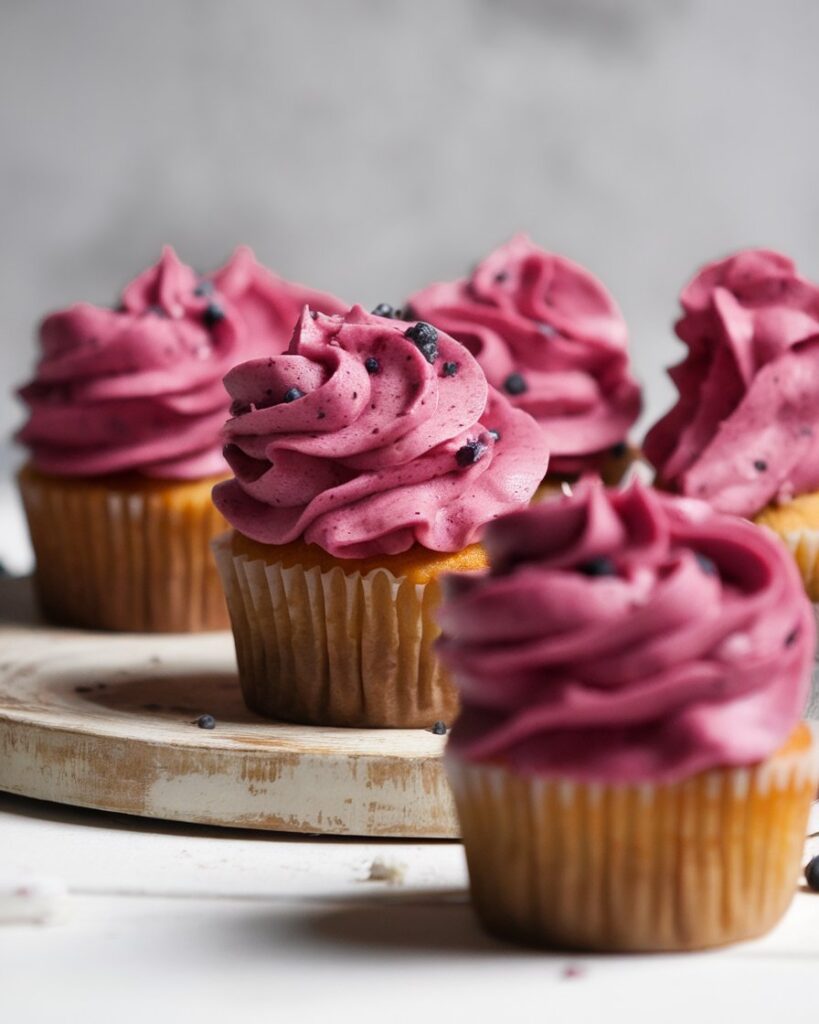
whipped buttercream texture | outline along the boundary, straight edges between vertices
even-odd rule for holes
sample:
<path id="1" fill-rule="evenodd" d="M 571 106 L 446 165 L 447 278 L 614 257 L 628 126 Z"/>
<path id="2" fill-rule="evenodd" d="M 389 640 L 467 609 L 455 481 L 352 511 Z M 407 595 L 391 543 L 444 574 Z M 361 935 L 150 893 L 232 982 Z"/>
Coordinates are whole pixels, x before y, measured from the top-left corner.
<path id="1" fill-rule="evenodd" d="M 412 314 L 434 324 L 465 345 L 475 355 L 491 384 L 505 392 L 514 404 L 530 413 L 540 424 L 551 455 L 550 472 L 573 474 L 597 469 L 613 447 L 624 442 L 641 408 L 640 390 L 629 371 L 626 325 L 617 306 L 602 284 L 580 265 L 536 247 L 525 235 L 518 235 L 485 258 L 468 278 L 429 286 L 408 299 Z"/>
<path id="2" fill-rule="evenodd" d="M 445 577 L 445 599 L 438 616 L 444 633 L 438 648 L 460 691 L 463 710 L 451 736 L 451 754 L 470 760 L 501 763 L 520 773 L 610 782 L 675 781 L 711 767 L 749 765 L 774 753 L 800 718 L 807 698 L 815 641 L 812 611 L 791 558 L 780 543 L 758 527 L 716 513 L 705 504 L 660 494 L 636 485 L 625 491 L 608 491 L 598 484 L 583 484 L 571 495 L 502 518 L 488 527 L 485 539 L 492 567 L 486 574 Z"/>
<path id="3" fill-rule="evenodd" d="M 288 344 L 306 290 L 275 277 L 257 264 L 249 250 L 238 250 L 229 263 L 211 278 L 200 278 L 167 247 L 158 264 L 145 271 L 123 290 L 121 306 L 117 310 L 80 303 L 46 317 L 40 328 L 41 357 L 33 380 L 20 391 L 31 415 L 17 438 L 29 448 L 33 466 L 44 472 L 68 476 L 100 475 L 132 470 L 153 478 L 192 479 L 226 472 L 220 432 L 229 406 L 221 379 L 233 365 L 258 355 L 281 351 Z M 328 297 L 330 307 L 339 302 Z"/>
<path id="4" fill-rule="evenodd" d="M 226 457 L 236 477 L 215 487 L 213 500 L 233 527 L 251 539 L 275 545 L 303 538 L 337 557 L 362 558 L 400 553 L 417 544 L 436 551 L 457 551 L 476 540 L 487 521 L 526 504 L 544 474 L 548 460 L 536 423 L 488 386 L 480 366 L 460 344 L 430 327 L 381 318 L 355 307 L 345 316 L 325 316 L 305 309 L 287 354 L 237 365 L 225 378 L 234 414 L 225 427 Z"/>
<path id="5" fill-rule="evenodd" d="M 650 431 L 643 446 L 647 458 L 652 462 L 663 485 L 682 494 L 706 500 L 718 510 L 747 517 L 755 515 L 771 501 L 819 489 L 819 288 L 798 275 L 791 259 L 769 250 L 748 250 L 704 267 L 680 294 L 683 313 L 674 330 L 690 350 L 684 361 L 669 372 L 680 394 L 677 404 Z"/>

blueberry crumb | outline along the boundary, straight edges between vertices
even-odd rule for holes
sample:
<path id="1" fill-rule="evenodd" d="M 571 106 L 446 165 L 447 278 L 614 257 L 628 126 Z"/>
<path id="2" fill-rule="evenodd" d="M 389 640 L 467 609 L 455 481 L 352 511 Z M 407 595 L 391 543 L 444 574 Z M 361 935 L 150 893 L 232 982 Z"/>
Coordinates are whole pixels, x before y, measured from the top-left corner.
<path id="1" fill-rule="evenodd" d="M 527 385 L 525 380 L 521 374 L 517 373 L 511 373 L 505 380 L 503 386 L 505 391 L 511 395 L 519 395 L 527 392 Z"/>
<path id="2" fill-rule="evenodd" d="M 617 575 L 617 570 L 611 558 L 604 556 L 599 556 L 584 563 L 578 566 L 578 571 L 588 576 L 593 577 L 612 576 Z"/>
<path id="3" fill-rule="evenodd" d="M 385 318 L 395 319 L 400 317 L 400 310 L 392 306 L 390 303 L 380 303 L 371 311 L 373 315 Z"/>
<path id="4" fill-rule="evenodd" d="M 819 856 L 814 856 L 808 862 L 805 868 L 804 873 L 805 879 L 809 889 L 815 892 L 819 892 Z"/>
<path id="5" fill-rule="evenodd" d="M 147 308 L 146 312 L 152 315 L 162 318 L 167 318 L 167 314 L 161 306 L 157 305 L 152 305 Z"/>
<path id="6" fill-rule="evenodd" d="M 311 319 L 316 320 L 318 319 L 318 312 L 314 310 L 310 310 L 310 315 Z"/>
<path id="7" fill-rule="evenodd" d="M 212 281 L 205 279 L 199 281 L 194 290 L 194 295 L 198 297 L 204 297 L 212 294 L 214 290 L 214 286 Z"/>
<path id="8" fill-rule="evenodd" d="M 488 433 L 493 440 L 493 441 L 498 442 L 501 438 L 501 434 L 499 430 L 492 428 L 488 429 Z"/>
<path id="9" fill-rule="evenodd" d="M 761 473 L 766 471 L 768 467 L 767 462 L 761 459 L 758 459 L 753 462 L 754 467 L 757 471 Z"/>
<path id="10" fill-rule="evenodd" d="M 610 454 L 613 458 L 621 458 L 625 456 L 628 450 L 626 442 L 621 441 L 611 447 Z"/>
<path id="11" fill-rule="evenodd" d="M 448 731 L 445 723 L 439 720 L 434 723 L 430 730 L 433 734 L 438 735 L 445 735 Z"/>
<path id="12" fill-rule="evenodd" d="M 719 575 L 717 567 L 713 560 L 698 551 L 693 553 L 700 568 L 705 575 L 714 576 Z"/>
<path id="13" fill-rule="evenodd" d="M 478 462 L 485 453 L 488 447 L 478 439 L 469 441 L 456 451 L 456 461 L 459 467 L 465 468 Z"/>
<path id="14" fill-rule="evenodd" d="M 443 364 L 443 376 L 450 377 L 456 375 L 458 370 L 458 363 L 452 361 L 448 361 Z"/>
<path id="15" fill-rule="evenodd" d="M 494 279 L 496 283 L 502 283 L 506 281 L 509 277 L 508 272 L 504 271 L 500 271 L 494 275 Z"/>
<path id="16" fill-rule="evenodd" d="M 380 370 L 380 364 L 377 358 L 371 356 L 366 359 L 364 365 L 367 373 L 372 375 L 378 373 Z"/>
<path id="17" fill-rule="evenodd" d="M 214 729 L 216 725 L 216 720 L 211 714 L 203 714 L 197 719 L 195 724 L 200 728 L 210 730 Z"/>
<path id="18" fill-rule="evenodd" d="M 785 647 L 789 647 L 793 645 L 796 641 L 799 632 L 798 628 L 794 628 L 787 636 L 785 639 Z"/>
<path id="19" fill-rule="evenodd" d="M 326 415 L 325 411 L 321 410 L 319 410 L 317 414 L 317 419 L 319 420 L 323 420 L 326 416 Z"/>
<path id="20" fill-rule="evenodd" d="M 304 397 L 305 393 L 299 388 L 294 386 L 287 390 L 283 397 L 283 401 L 286 403 L 290 403 Z"/>
<path id="21" fill-rule="evenodd" d="M 203 316 L 204 323 L 208 326 L 213 326 L 225 318 L 224 310 L 217 303 L 210 302 L 204 311 Z"/>
<path id="22" fill-rule="evenodd" d="M 438 331 L 431 325 L 423 321 L 419 321 L 404 332 L 404 336 L 413 341 L 426 360 L 431 364 L 435 362 L 438 356 L 437 342 L 438 338 Z"/>

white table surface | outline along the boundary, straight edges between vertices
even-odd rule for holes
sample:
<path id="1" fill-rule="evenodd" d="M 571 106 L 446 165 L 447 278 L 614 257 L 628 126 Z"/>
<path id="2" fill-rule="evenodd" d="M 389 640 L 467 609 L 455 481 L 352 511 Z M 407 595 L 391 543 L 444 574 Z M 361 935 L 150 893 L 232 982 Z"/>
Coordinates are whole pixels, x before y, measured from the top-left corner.
<path id="1" fill-rule="evenodd" d="M 457 1021 L 664 1022 L 743 1020 L 742 1024 L 819 1021 L 819 895 L 800 890 L 783 922 L 762 940 L 708 953 L 641 957 L 570 956 L 529 951 L 498 943 L 482 934 L 468 907 L 464 854 L 459 844 L 307 838 L 182 826 L 68 808 L 0 794 L 0 876 L 27 874 L 61 879 L 70 890 L 64 918 L 53 924 L 0 924 L 0 1023 L 19 1024 L 46 1022 L 219 1021 L 247 1015 L 278 1022 Z M 18 571 L 26 568 L 28 551 L 8 488 L 0 493 L 0 559 Z M 374 861 L 395 877 L 392 881 L 368 881 Z M 819 830 L 819 809 L 815 808 L 811 830 Z"/>

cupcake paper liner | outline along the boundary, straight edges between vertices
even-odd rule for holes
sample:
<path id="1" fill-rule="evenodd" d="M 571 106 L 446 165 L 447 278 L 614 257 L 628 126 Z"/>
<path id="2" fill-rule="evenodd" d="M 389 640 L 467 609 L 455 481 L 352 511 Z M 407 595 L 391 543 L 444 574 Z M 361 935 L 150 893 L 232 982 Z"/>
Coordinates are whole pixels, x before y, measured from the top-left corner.
<path id="1" fill-rule="evenodd" d="M 35 586 L 43 614 L 56 622 L 85 628 L 145 632 L 191 632 L 226 629 L 229 623 L 222 590 L 210 550 L 210 540 L 225 528 L 225 521 L 212 505 L 209 494 L 214 480 L 175 483 L 78 481 L 47 477 L 27 468 L 20 473 L 19 482 L 36 559 Z"/>
<path id="2" fill-rule="evenodd" d="M 216 540 L 213 547 L 226 596 L 235 640 L 240 679 L 247 706 L 266 717 L 312 725 L 409 728 L 430 727 L 437 719 L 451 724 L 459 704 L 449 677 L 432 652 L 432 645 L 439 632 L 433 616 L 441 595 L 437 581 L 419 584 L 379 568 L 367 573 L 347 572 L 339 566 L 330 568 L 294 566 L 234 553 L 229 532 Z"/>
<path id="3" fill-rule="evenodd" d="M 584 784 L 519 776 L 497 766 L 482 766 L 448 758 L 447 768 L 456 801 L 468 861 L 473 903 L 488 929 L 512 940 L 560 948 L 608 951 L 667 951 L 706 948 L 757 936 L 772 927 L 786 910 L 796 889 L 810 806 L 819 778 L 816 740 L 811 738 L 801 749 L 785 751 L 757 767 L 708 771 L 677 784 L 633 785 Z"/>

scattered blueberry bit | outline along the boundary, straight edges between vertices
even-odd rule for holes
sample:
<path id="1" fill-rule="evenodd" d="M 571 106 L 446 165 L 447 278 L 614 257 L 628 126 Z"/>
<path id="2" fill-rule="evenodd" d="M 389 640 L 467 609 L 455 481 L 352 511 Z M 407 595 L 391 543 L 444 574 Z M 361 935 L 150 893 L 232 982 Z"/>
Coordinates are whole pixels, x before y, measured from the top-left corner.
<path id="1" fill-rule="evenodd" d="M 373 315 L 393 319 L 400 318 L 400 310 L 387 303 L 380 303 L 371 311 Z"/>
<path id="2" fill-rule="evenodd" d="M 792 646 L 796 641 L 799 632 L 798 628 L 794 628 L 787 636 L 785 639 L 785 646 L 788 647 Z"/>
<path id="3" fill-rule="evenodd" d="M 819 856 L 814 856 L 808 862 L 805 868 L 804 873 L 805 879 L 809 889 L 815 892 L 819 892 Z"/>
<path id="4" fill-rule="evenodd" d="M 584 563 L 578 566 L 578 570 L 585 575 L 592 577 L 612 576 L 617 575 L 617 570 L 612 559 L 606 556 L 599 556 Z"/>
<path id="5" fill-rule="evenodd" d="M 426 360 L 430 363 L 434 363 L 438 356 L 437 342 L 438 338 L 438 331 L 431 325 L 423 321 L 419 321 L 404 332 L 404 336 L 413 341 Z"/>
<path id="6" fill-rule="evenodd" d="M 451 377 L 457 374 L 458 368 L 458 363 L 452 361 L 448 361 L 443 364 L 443 375 L 447 377 Z"/>
<path id="7" fill-rule="evenodd" d="M 152 305 L 147 308 L 146 312 L 149 314 L 154 315 L 161 318 L 167 318 L 167 314 L 161 306 L 157 305 Z"/>
<path id="8" fill-rule="evenodd" d="M 540 333 L 547 337 L 553 337 L 559 334 L 559 331 L 551 324 L 544 322 L 540 322 L 538 325 L 538 329 Z"/>
<path id="9" fill-rule="evenodd" d="M 447 732 L 447 727 L 444 722 L 439 720 L 434 723 L 430 730 L 433 734 L 438 735 L 445 735 Z"/>
<path id="10" fill-rule="evenodd" d="M 377 358 L 371 356 L 366 359 L 364 365 L 367 372 L 372 375 L 378 373 L 380 370 L 380 364 Z"/>
<path id="11" fill-rule="evenodd" d="M 225 318 L 225 312 L 218 304 L 211 302 L 205 309 L 203 315 L 203 319 L 206 326 L 213 326 Z"/>
<path id="12" fill-rule="evenodd" d="M 245 415 L 252 411 L 252 404 L 236 400 L 231 403 L 230 410 L 230 416 L 235 417 Z"/>
<path id="13" fill-rule="evenodd" d="M 197 285 L 194 290 L 194 295 L 198 297 L 204 297 L 213 294 L 214 290 L 214 285 L 212 281 L 203 278 Z"/>
<path id="14" fill-rule="evenodd" d="M 699 552 L 694 552 L 694 555 L 700 568 L 705 575 L 714 576 L 718 576 L 719 574 L 716 565 L 712 559 Z"/>
<path id="15" fill-rule="evenodd" d="M 317 414 L 317 419 L 322 421 L 325 417 L 326 419 L 326 414 L 324 410 L 319 410 Z"/>
<path id="16" fill-rule="evenodd" d="M 318 312 L 314 310 L 310 310 L 310 315 L 311 319 L 316 320 L 318 319 Z"/>
<path id="17" fill-rule="evenodd" d="M 495 274 L 494 279 L 496 283 L 502 283 L 506 281 L 509 276 L 508 272 L 504 271 L 500 271 Z"/>
<path id="18" fill-rule="evenodd" d="M 481 457 L 487 452 L 487 446 L 481 441 L 477 439 L 469 441 L 456 451 L 456 461 L 459 467 L 465 468 L 478 462 Z"/>
<path id="19" fill-rule="evenodd" d="M 618 459 L 624 457 L 627 453 L 628 447 L 625 441 L 621 441 L 611 447 L 610 452 L 611 456 Z"/>
<path id="20" fill-rule="evenodd" d="M 290 403 L 304 397 L 305 393 L 299 388 L 294 386 L 287 390 L 283 397 L 283 401 L 286 403 Z"/>
<path id="21" fill-rule="evenodd" d="M 195 724 L 200 728 L 210 730 L 214 729 L 216 725 L 216 720 L 211 714 L 203 714 L 197 719 Z"/>
<path id="22" fill-rule="evenodd" d="M 521 374 L 517 373 L 512 373 L 505 380 L 503 386 L 505 391 L 511 395 L 519 395 L 527 392 L 527 385 L 525 380 Z"/>
<path id="23" fill-rule="evenodd" d="M 755 469 L 760 473 L 766 471 L 768 467 L 767 462 L 761 459 L 756 459 L 753 464 Z"/>
<path id="24" fill-rule="evenodd" d="M 499 430 L 493 428 L 489 428 L 488 432 L 491 438 L 496 442 L 501 439 L 501 434 Z"/>

